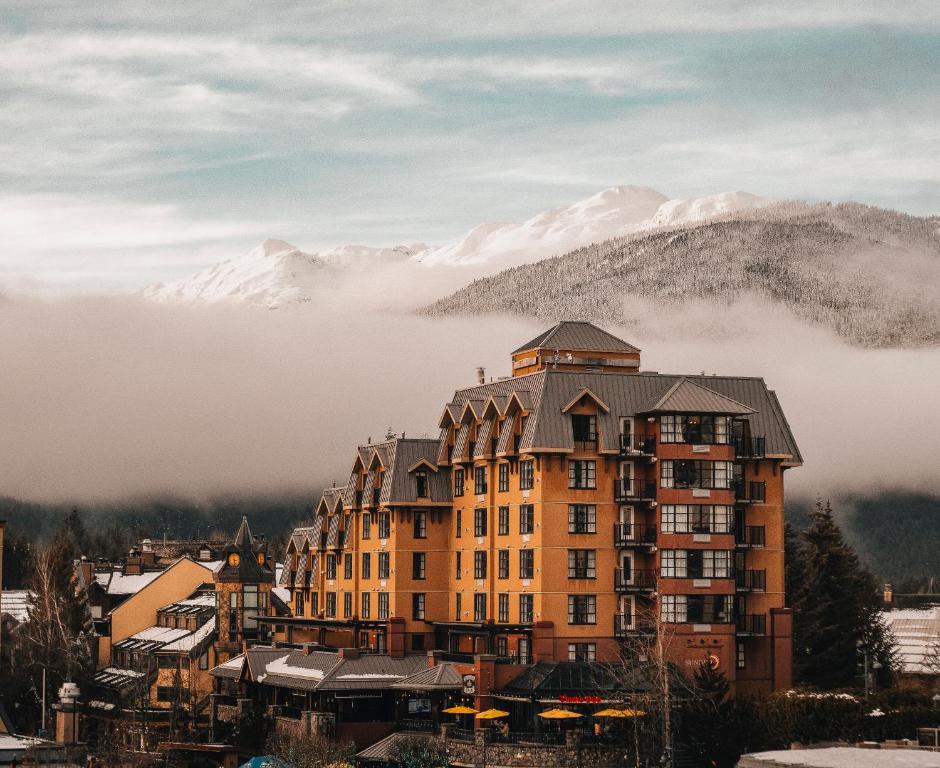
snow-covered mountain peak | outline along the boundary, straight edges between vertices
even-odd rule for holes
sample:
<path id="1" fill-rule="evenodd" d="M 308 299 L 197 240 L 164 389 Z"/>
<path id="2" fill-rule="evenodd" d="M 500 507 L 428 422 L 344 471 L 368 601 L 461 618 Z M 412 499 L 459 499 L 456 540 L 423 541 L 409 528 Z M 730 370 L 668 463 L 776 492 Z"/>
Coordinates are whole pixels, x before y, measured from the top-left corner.
<path id="1" fill-rule="evenodd" d="M 279 239 L 270 238 L 265 240 L 253 249 L 249 254 L 249 258 L 272 258 L 282 254 L 295 252 L 300 253 L 299 249 L 291 244 Z"/>
<path id="2" fill-rule="evenodd" d="M 757 208 L 771 204 L 776 201 L 741 191 L 723 193 L 697 198 L 668 200 L 661 205 L 652 219 L 654 226 L 671 226 L 702 221 L 735 212 Z"/>

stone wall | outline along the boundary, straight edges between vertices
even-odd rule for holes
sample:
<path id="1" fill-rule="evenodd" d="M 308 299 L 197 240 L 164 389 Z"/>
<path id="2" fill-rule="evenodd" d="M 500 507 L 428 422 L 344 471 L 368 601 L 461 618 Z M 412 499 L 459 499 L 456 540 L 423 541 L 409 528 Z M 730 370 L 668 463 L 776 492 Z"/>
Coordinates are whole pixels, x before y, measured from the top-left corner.
<path id="1" fill-rule="evenodd" d="M 475 768 L 486 765 L 490 768 L 578 768 L 583 765 L 592 768 L 619 768 L 627 764 L 627 754 L 623 746 L 582 743 L 576 731 L 567 733 L 565 744 L 501 743 L 486 742 L 483 731 L 477 731 L 475 741 L 446 738 L 447 728 L 441 738 L 446 747 L 450 765 L 456 768 Z"/>

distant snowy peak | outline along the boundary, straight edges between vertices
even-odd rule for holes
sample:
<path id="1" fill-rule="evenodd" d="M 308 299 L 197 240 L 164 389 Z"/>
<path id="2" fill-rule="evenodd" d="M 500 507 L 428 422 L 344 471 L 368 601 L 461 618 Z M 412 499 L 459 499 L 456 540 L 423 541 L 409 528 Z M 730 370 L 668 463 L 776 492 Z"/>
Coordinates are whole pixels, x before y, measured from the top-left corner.
<path id="1" fill-rule="evenodd" d="M 311 301 L 314 292 L 342 272 L 364 268 L 381 260 L 392 262 L 409 260 L 428 246 L 421 244 L 388 248 L 348 245 L 315 254 L 305 253 L 292 244 L 276 239 L 267 239 L 244 256 L 230 259 L 209 267 L 187 278 L 169 283 L 161 283 L 145 288 L 142 295 L 153 300 L 189 303 L 243 302 L 272 308 Z"/>
<path id="2" fill-rule="evenodd" d="M 697 198 L 669 200 L 661 205 L 652 218 L 651 223 L 654 227 L 678 226 L 707 220 L 732 213 L 763 207 L 777 201 L 754 195 L 750 193 L 737 191 Z"/>
<path id="3" fill-rule="evenodd" d="M 631 230 L 652 217 L 662 205 L 670 199 L 649 187 L 619 186 L 609 188 L 583 201 L 541 213 L 520 224 L 484 224 L 476 227 L 455 243 L 428 250 L 414 257 L 428 266 L 444 265 L 457 266 L 488 264 L 501 268 L 514 264 L 535 261 L 557 253 L 561 253 L 591 242 L 608 239 Z"/>

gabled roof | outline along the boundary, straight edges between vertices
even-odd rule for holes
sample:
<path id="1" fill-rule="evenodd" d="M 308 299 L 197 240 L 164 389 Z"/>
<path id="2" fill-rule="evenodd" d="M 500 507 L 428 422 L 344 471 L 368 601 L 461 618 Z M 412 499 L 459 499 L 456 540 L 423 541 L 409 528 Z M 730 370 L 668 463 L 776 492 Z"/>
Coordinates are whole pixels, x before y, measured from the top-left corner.
<path id="1" fill-rule="evenodd" d="M 525 344 L 514 351 L 513 355 L 526 351 L 542 348 L 583 351 L 622 352 L 639 352 L 640 350 L 589 322 L 577 321 L 562 321 Z"/>
<path id="2" fill-rule="evenodd" d="M 420 671 L 390 686 L 395 689 L 419 691 L 450 690 L 461 689 L 463 685 L 462 675 L 452 663 L 444 662 Z"/>
<path id="3" fill-rule="evenodd" d="M 582 398 L 587 397 L 591 399 L 601 410 L 607 413 L 610 409 L 604 401 L 588 388 L 584 387 L 562 408 L 562 412 L 566 413 L 572 409 Z"/>
<path id="4" fill-rule="evenodd" d="M 739 415 L 755 414 L 755 410 L 739 402 L 683 377 L 677 381 L 659 399 L 643 412 Z"/>

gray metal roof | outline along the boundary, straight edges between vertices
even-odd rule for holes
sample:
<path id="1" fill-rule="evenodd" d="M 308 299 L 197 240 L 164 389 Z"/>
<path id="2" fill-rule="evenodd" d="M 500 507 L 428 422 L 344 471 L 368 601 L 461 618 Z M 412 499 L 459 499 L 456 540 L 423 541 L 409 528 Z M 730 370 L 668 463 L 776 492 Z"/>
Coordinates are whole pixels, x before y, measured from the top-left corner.
<path id="1" fill-rule="evenodd" d="M 404 742 L 409 743 L 415 741 L 427 741 L 436 738 L 427 734 L 403 732 L 395 732 L 356 754 L 359 763 L 391 763 L 395 756 L 398 744 Z"/>
<path id="2" fill-rule="evenodd" d="M 390 686 L 397 689 L 419 691 L 448 690 L 461 689 L 463 685 L 462 675 L 452 663 L 444 662 L 420 671 Z"/>
<path id="3" fill-rule="evenodd" d="M 685 414 L 707 414 L 744 415 L 755 413 L 754 409 L 718 393 L 683 376 L 661 397 L 645 411 L 650 412 Z"/>
<path id="4" fill-rule="evenodd" d="M 525 351 L 543 348 L 566 350 L 612 352 L 639 352 L 640 350 L 589 322 L 577 321 L 562 321 L 517 349 L 511 354 L 517 354 Z"/>
<path id="5" fill-rule="evenodd" d="M 768 456 L 791 456 L 794 463 L 802 463 L 802 458 L 776 396 L 762 378 L 721 376 L 675 375 L 642 372 L 632 374 L 552 370 L 542 371 L 457 391 L 451 401 L 458 403 L 495 394 L 504 395 L 518 391 L 533 403 L 520 444 L 521 451 L 556 450 L 571 451 L 574 447 L 570 418 L 561 411 L 583 388 L 588 388 L 610 407 L 609 413 L 598 413 L 599 448 L 611 452 L 619 448 L 619 418 L 645 413 L 679 383 L 685 380 L 752 410 L 740 416 L 751 425 L 751 434 L 765 437 Z M 505 450 L 509 439 L 501 433 L 498 451 Z"/>

